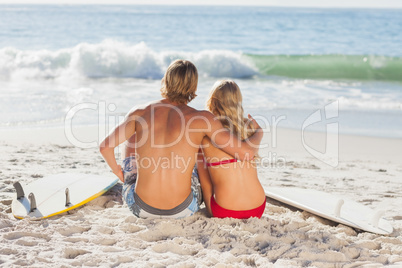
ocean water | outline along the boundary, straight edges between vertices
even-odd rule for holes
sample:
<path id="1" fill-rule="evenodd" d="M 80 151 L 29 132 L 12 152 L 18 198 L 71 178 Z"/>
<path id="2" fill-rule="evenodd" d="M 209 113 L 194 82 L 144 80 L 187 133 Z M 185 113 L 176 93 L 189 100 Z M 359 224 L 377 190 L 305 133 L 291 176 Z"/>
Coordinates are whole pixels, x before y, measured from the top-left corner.
<path id="1" fill-rule="evenodd" d="M 216 80 L 228 78 L 236 81 L 242 90 L 245 110 L 272 123 L 277 118 L 281 118 L 278 126 L 300 129 L 311 114 L 335 102 L 339 114 L 330 122 L 338 122 L 340 133 L 402 138 L 402 10 L 356 9 L 336 9 L 199 6 L 128 6 L 0 5 L 0 128 L 63 126 L 67 117 L 76 125 L 113 124 L 132 107 L 159 98 L 160 80 L 171 61 L 180 58 L 188 59 L 195 63 L 199 72 L 198 97 L 190 104 L 199 109 L 203 108 L 210 89 Z M 322 120 L 308 126 L 309 130 L 325 131 L 327 120 Z"/>

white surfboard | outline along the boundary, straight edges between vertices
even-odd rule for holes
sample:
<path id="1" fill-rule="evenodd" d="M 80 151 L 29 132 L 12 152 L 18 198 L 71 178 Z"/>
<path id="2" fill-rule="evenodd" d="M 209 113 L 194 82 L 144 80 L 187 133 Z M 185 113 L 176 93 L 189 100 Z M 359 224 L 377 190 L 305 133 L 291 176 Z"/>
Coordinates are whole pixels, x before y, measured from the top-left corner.
<path id="1" fill-rule="evenodd" d="M 289 205 L 309 212 L 319 216 L 351 227 L 370 232 L 380 234 L 387 235 L 393 233 L 393 227 L 388 221 L 381 217 L 384 212 L 380 211 L 377 212 L 355 201 L 333 195 L 328 193 L 310 189 L 305 189 L 290 187 L 270 187 L 264 190 L 267 197 L 274 199 Z"/>
<path id="2" fill-rule="evenodd" d="M 71 173 L 64 173 L 41 178 L 27 185 L 21 185 L 19 182 L 13 183 L 17 193 L 12 202 L 12 212 L 15 217 L 21 219 L 29 217 L 35 219 L 41 219 L 46 218 L 63 213 L 76 208 L 94 199 L 103 194 L 111 188 L 118 182 L 118 178 L 110 176 L 102 176 L 89 174 Z"/>

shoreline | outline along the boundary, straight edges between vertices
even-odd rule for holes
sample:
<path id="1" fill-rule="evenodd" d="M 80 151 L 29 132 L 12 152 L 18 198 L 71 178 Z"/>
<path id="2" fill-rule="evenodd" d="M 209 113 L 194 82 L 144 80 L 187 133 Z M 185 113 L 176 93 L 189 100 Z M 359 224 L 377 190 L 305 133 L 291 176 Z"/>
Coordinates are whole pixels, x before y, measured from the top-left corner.
<path id="1" fill-rule="evenodd" d="M 6 129 L 0 129 L 0 144 L 11 144 L 15 145 L 26 144 L 44 145 L 48 144 L 52 144 L 64 146 L 74 146 L 82 148 L 97 148 L 100 143 L 108 133 L 106 127 L 102 125 L 100 128 L 96 125 L 85 126 L 77 125 L 66 131 L 65 127 L 57 126 L 27 128 L 21 127 Z M 355 155 L 367 159 L 390 161 L 399 161 L 398 157 L 402 151 L 402 138 L 369 136 L 350 134 L 338 134 L 338 138 L 339 154 L 340 158 L 350 159 Z M 267 144 L 269 148 L 260 149 L 261 152 L 280 152 L 286 154 L 302 154 L 309 155 L 305 147 L 310 147 L 316 151 L 325 152 L 326 148 L 329 144 L 325 144 L 327 138 L 331 139 L 328 143 L 334 140 L 335 134 L 331 133 L 327 134 L 320 131 L 308 130 L 303 133 L 298 129 L 283 127 L 278 127 L 275 132 L 270 130 L 265 132 L 262 143 Z M 370 153 L 373 156 L 369 157 Z"/>

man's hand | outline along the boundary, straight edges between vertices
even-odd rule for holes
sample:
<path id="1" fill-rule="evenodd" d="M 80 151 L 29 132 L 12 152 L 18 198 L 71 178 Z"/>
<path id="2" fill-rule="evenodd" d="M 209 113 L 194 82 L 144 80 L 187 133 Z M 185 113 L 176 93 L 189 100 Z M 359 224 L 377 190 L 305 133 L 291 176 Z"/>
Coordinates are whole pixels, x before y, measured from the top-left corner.
<path id="1" fill-rule="evenodd" d="M 124 176 L 121 165 L 118 165 L 118 169 L 117 169 L 114 171 L 113 172 L 124 184 Z"/>
<path id="2" fill-rule="evenodd" d="M 258 130 L 262 128 L 260 126 L 253 117 L 249 114 L 248 115 L 249 120 L 250 118 L 251 123 L 250 123 L 253 129 Z"/>

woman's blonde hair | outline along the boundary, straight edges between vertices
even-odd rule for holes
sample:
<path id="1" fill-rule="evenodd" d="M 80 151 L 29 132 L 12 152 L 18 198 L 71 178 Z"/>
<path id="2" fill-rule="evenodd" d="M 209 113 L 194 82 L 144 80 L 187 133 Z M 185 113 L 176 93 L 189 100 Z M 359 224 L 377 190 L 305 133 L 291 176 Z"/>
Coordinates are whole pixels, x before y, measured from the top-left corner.
<path id="1" fill-rule="evenodd" d="M 197 96 L 195 93 L 197 89 L 198 79 L 198 73 L 196 68 L 194 64 L 189 61 L 183 60 L 176 60 L 170 64 L 162 80 L 162 84 L 161 93 L 162 97 L 166 98 L 173 102 L 184 104 L 188 103 L 192 100 Z"/>
<path id="2" fill-rule="evenodd" d="M 251 122 L 248 118 L 244 118 L 244 110 L 242 106 L 242 95 L 238 86 L 234 81 L 230 80 L 223 80 L 215 83 L 211 92 L 208 100 L 206 105 L 208 110 L 216 116 L 218 117 L 224 127 L 229 129 L 232 133 L 236 135 L 243 140 L 248 138 L 254 133 L 254 129 L 252 127 Z"/>

